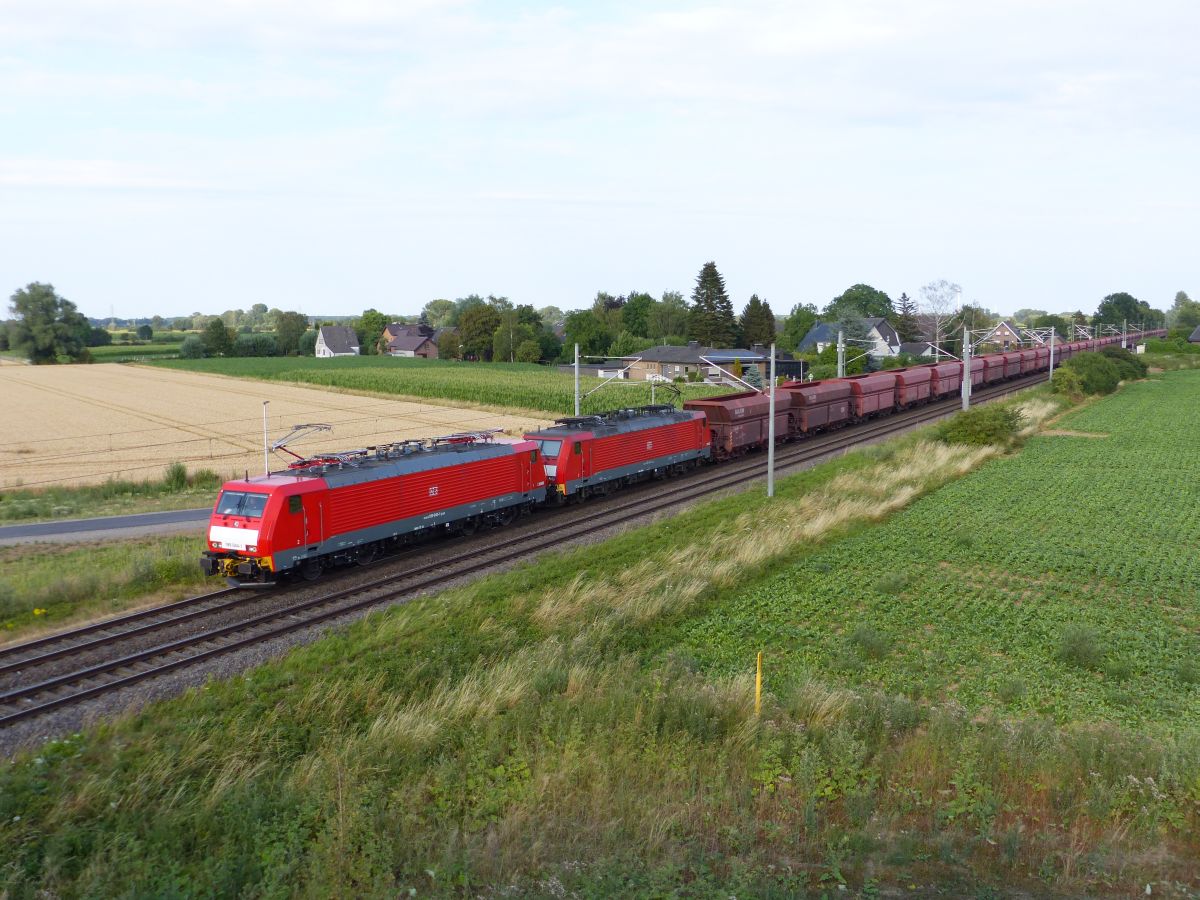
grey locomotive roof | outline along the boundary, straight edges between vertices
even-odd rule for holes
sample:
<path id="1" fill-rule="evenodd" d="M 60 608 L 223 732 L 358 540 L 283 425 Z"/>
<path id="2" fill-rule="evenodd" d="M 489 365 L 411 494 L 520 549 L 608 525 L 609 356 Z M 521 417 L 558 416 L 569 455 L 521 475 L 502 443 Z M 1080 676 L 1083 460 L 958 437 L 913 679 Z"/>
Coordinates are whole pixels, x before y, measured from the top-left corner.
<path id="1" fill-rule="evenodd" d="M 530 432 L 530 436 L 564 438 L 584 432 L 590 432 L 598 436 L 609 436 L 617 434 L 635 432 L 674 423 L 688 421 L 703 415 L 688 411 L 663 408 L 649 413 L 640 409 L 614 411 L 610 413 L 561 419 L 553 426 Z"/>
<path id="2" fill-rule="evenodd" d="M 357 336 L 353 329 L 347 326 L 323 326 L 319 329 L 325 345 L 333 353 L 353 353 L 359 345 Z"/>
<path id="3" fill-rule="evenodd" d="M 415 443 L 410 451 L 397 450 L 385 456 L 379 455 L 373 447 L 360 451 L 350 451 L 347 455 L 348 461 L 342 464 L 318 465 L 300 469 L 290 469 L 284 474 L 302 477 L 324 478 L 331 488 L 340 487 L 438 469 L 475 461 L 509 455 L 513 452 L 510 444 L 477 443 L 439 445 L 431 449 L 418 448 Z M 360 453 L 365 455 L 361 457 L 353 456 Z"/>

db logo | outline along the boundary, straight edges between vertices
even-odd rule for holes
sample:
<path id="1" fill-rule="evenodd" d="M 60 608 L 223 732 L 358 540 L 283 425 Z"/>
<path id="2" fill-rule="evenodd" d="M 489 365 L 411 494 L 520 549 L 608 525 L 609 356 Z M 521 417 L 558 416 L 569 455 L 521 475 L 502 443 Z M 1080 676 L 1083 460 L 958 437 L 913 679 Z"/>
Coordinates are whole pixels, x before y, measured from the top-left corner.
<path id="1" fill-rule="evenodd" d="M 428 495 L 431 497 L 437 496 L 439 492 L 439 487 L 435 485 L 429 487 L 428 491 Z"/>
<path id="2" fill-rule="evenodd" d="M 652 450 L 653 448 L 653 441 L 647 441 L 646 445 L 646 449 L 648 450 Z"/>

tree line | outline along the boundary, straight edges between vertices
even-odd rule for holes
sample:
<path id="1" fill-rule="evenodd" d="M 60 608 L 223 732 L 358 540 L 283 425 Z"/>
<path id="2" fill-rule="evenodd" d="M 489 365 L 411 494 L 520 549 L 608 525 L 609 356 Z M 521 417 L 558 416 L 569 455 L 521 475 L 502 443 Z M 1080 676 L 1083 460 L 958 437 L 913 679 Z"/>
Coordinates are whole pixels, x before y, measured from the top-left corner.
<path id="1" fill-rule="evenodd" d="M 777 318 L 766 300 L 752 293 L 738 315 L 715 261 L 702 265 L 689 298 L 676 291 L 664 291 L 658 298 L 640 289 L 617 295 L 600 290 L 588 308 L 566 311 L 552 305 L 538 308 L 493 295 L 431 300 L 416 317 L 388 316 L 372 307 L 350 321 L 364 354 L 384 352 L 380 339 L 388 323 L 420 324 L 436 332 L 439 357 L 477 361 L 544 362 L 569 359 L 577 342 L 585 356 L 629 357 L 657 344 L 686 344 L 689 340 L 716 349 L 776 343 L 781 351 L 794 352 L 818 320 L 840 328 L 852 346 L 865 339 L 869 319 L 886 319 L 903 341 L 931 341 L 953 354 L 964 323 L 972 332 L 995 326 L 1002 318 L 979 304 L 961 303 L 961 288 L 943 279 L 922 286 L 920 303 L 903 293 L 896 299 L 866 283 L 855 284 L 819 308 L 815 303 L 796 303 L 786 317 Z M 183 340 L 181 356 L 313 355 L 317 332 L 304 313 L 270 308 L 260 302 L 245 310 L 228 310 L 218 315 L 197 314 L 169 319 L 157 316 L 141 329 L 169 327 L 199 332 Z M 50 284 L 34 282 L 14 292 L 10 298 L 11 321 L 0 323 L 0 350 L 18 351 L 32 362 L 89 361 L 88 348 L 111 342 L 108 330 L 94 325 Z M 1148 327 L 1200 328 L 1200 305 L 1180 290 L 1169 312 L 1160 311 L 1124 291 L 1102 298 L 1093 316 L 1023 308 L 1009 319 L 1031 328 L 1056 328 L 1060 335 L 1069 335 L 1074 324 L 1144 323 Z M 830 347 L 822 354 L 810 354 L 813 364 L 827 364 L 836 350 Z"/>

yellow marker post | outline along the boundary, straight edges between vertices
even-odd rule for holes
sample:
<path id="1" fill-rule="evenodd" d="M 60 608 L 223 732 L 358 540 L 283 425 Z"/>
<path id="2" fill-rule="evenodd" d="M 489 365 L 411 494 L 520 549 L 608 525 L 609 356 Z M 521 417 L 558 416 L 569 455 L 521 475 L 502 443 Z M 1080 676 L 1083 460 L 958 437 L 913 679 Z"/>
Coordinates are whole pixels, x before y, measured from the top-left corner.
<path id="1" fill-rule="evenodd" d="M 757 667 L 755 689 L 755 713 L 758 717 L 761 712 L 762 669 L 762 659 L 763 655 L 761 651 L 757 655 Z"/>

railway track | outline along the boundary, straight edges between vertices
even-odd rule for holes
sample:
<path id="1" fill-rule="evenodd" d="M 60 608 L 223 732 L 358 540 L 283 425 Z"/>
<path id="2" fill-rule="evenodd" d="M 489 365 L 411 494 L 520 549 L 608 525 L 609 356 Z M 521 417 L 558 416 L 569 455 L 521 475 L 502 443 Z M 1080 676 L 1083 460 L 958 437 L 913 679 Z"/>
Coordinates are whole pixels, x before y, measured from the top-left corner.
<path id="1" fill-rule="evenodd" d="M 543 551 L 563 547 L 562 514 L 550 514 L 534 528 L 452 559 L 426 560 L 403 572 L 314 597 L 294 597 L 304 590 L 264 595 L 261 591 L 231 588 L 143 610 L 0 650 L 0 678 L 14 683 L 0 693 L 0 728 L 99 696 L 226 654 L 378 606 L 397 602 Z M 738 459 L 658 492 L 623 493 L 608 503 L 592 505 L 586 518 L 572 517 L 571 539 L 588 537 L 700 498 L 765 478 L 763 454 Z M 959 404 L 956 397 L 776 448 L 776 468 L 781 471 L 858 444 L 885 437 L 944 416 Z M 995 399 L 1044 380 L 1044 374 L 979 390 L 973 395 L 976 401 Z M 134 649 L 128 646 L 154 632 L 191 625 L 195 632 Z M 204 623 L 255 602 L 261 607 L 270 596 L 274 608 L 220 624 Z M 73 658 L 85 661 L 90 654 L 95 659 L 51 673 L 52 664 Z M 387 558 L 388 564 L 416 555 L 426 547 Z"/>

